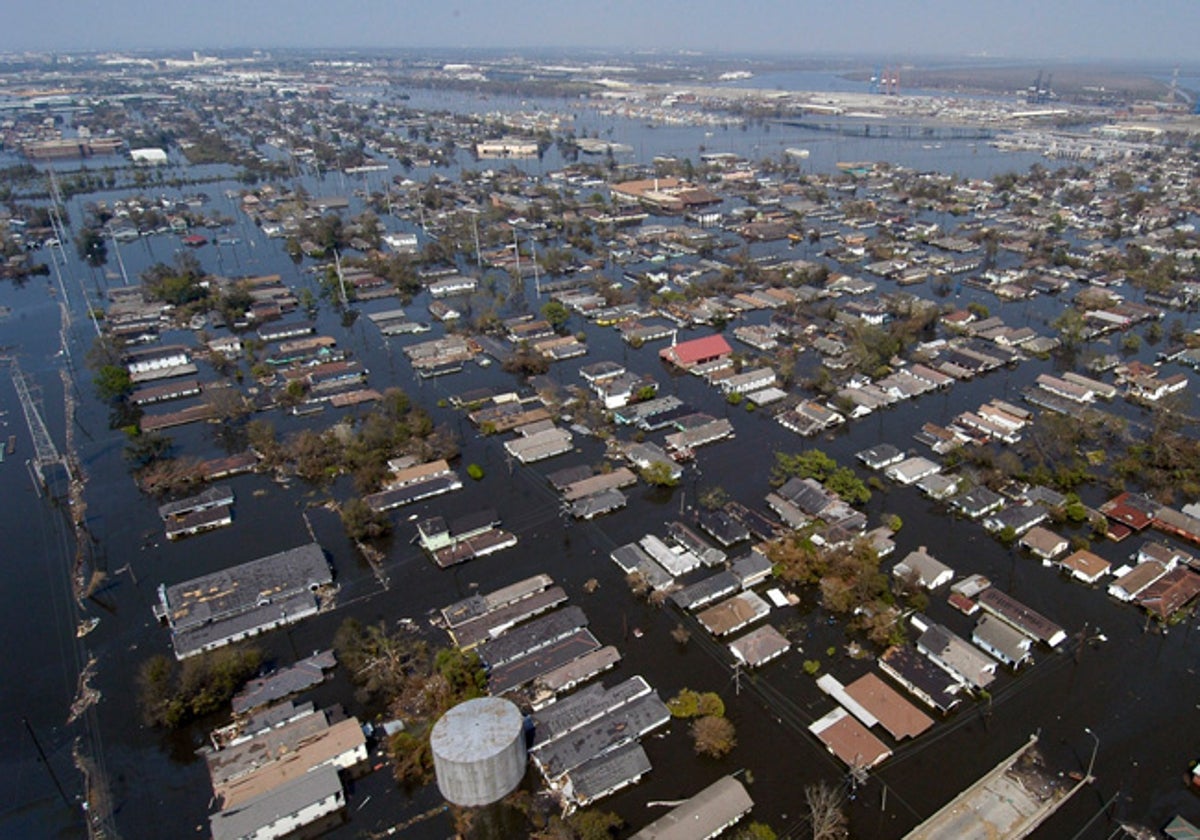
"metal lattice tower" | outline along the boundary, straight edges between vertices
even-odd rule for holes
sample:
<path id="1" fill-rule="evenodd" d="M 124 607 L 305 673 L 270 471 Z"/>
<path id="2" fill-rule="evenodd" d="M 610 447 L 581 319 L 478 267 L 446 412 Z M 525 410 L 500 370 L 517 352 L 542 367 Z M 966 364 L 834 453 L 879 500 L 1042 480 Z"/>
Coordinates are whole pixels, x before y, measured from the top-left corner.
<path id="1" fill-rule="evenodd" d="M 46 483 L 43 468 L 55 464 L 60 464 L 69 472 L 69 468 L 57 449 L 50 435 L 25 378 L 15 358 L 10 361 L 10 371 L 12 380 L 18 395 L 35 450 L 35 457 L 32 464 L 42 485 Z"/>

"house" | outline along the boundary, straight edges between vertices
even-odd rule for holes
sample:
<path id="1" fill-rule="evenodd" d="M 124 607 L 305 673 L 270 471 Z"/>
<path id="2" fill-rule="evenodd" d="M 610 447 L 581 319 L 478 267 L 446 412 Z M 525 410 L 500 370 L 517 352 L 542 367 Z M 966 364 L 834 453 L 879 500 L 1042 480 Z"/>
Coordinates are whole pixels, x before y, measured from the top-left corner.
<path id="1" fill-rule="evenodd" d="M 937 463 L 923 457 L 915 456 L 901 461 L 892 465 L 885 470 L 885 476 L 904 485 L 910 485 L 921 479 L 939 472 L 941 468 Z"/>
<path id="2" fill-rule="evenodd" d="M 757 550 L 753 549 L 749 552 L 731 563 L 731 572 L 738 580 L 743 589 L 747 589 L 766 581 L 770 578 L 773 572 L 773 566 L 769 559 Z"/>
<path id="3" fill-rule="evenodd" d="M 972 634 L 972 641 L 982 649 L 1007 665 L 1017 668 L 1031 659 L 1031 639 L 1005 622 L 989 614 L 980 620 Z"/>
<path id="4" fill-rule="evenodd" d="M 950 475 L 933 474 L 925 477 L 916 482 L 915 486 L 932 499 L 941 500 L 951 497 L 958 489 L 961 480 L 958 476 Z"/>
<path id="5" fill-rule="evenodd" d="M 911 552 L 894 566 L 892 572 L 894 578 L 901 582 L 911 581 L 928 590 L 933 590 L 951 581 L 955 575 L 953 569 L 937 560 L 928 553 L 925 546 L 921 546 L 918 550 Z"/>
<path id="6" fill-rule="evenodd" d="M 1100 506 L 1100 511 L 1110 519 L 1136 532 L 1143 530 L 1151 524 L 1159 505 L 1144 495 L 1128 492 L 1124 492 L 1106 502 Z"/>
<path id="7" fill-rule="evenodd" d="M 1122 575 L 1108 587 L 1108 593 L 1119 600 L 1128 602 L 1133 600 L 1151 585 L 1167 574 L 1170 570 L 1169 566 L 1154 560 L 1148 560 L 1137 565 L 1131 570 Z"/>
<path id="8" fill-rule="evenodd" d="M 1060 566 L 1074 578 L 1092 585 L 1109 572 L 1112 564 L 1097 555 L 1087 550 L 1080 550 L 1073 553 L 1061 561 Z"/>
<path id="9" fill-rule="evenodd" d="M 1001 494 L 991 490 L 987 487 L 974 487 L 953 500 L 950 505 L 961 514 L 974 520 L 1001 509 L 1004 503 L 1004 498 Z"/>
<path id="10" fill-rule="evenodd" d="M 959 683 L 974 689 L 982 689 L 994 681 L 998 662 L 943 626 L 933 623 L 923 616 L 915 615 L 910 620 L 921 633 L 917 641 L 917 649 Z"/>
<path id="11" fill-rule="evenodd" d="M 1023 535 L 1018 544 L 1044 560 L 1049 561 L 1066 551 L 1069 546 L 1068 540 L 1043 527 L 1035 526 Z"/>
<path id="12" fill-rule="evenodd" d="M 872 470 L 880 470 L 898 463 L 904 460 L 905 456 L 901 450 L 890 444 L 884 443 L 855 453 L 856 457 Z"/>
<path id="13" fill-rule="evenodd" d="M 1154 527 L 1165 532 L 1194 543 L 1200 543 L 1200 519 L 1193 515 L 1164 506 L 1157 509 L 1154 518 Z"/>
<path id="14" fill-rule="evenodd" d="M 732 349 L 724 337 L 718 334 L 707 336 L 679 343 L 660 350 L 660 358 L 667 362 L 685 370 L 690 370 L 700 365 L 727 359 L 732 353 Z"/>
<path id="15" fill-rule="evenodd" d="M 1056 647 L 1066 640 L 1066 634 L 1062 628 L 1037 612 L 998 589 L 991 587 L 979 594 L 978 603 L 987 612 L 1005 621 L 1024 634 L 1051 647 Z"/>
<path id="16" fill-rule="evenodd" d="M 1163 621 L 1184 607 L 1200 593 L 1200 575 L 1185 566 L 1178 566 L 1144 589 L 1136 598 L 1136 602 L 1153 615 Z"/>
<path id="17" fill-rule="evenodd" d="M 302 619 L 318 612 L 320 602 L 317 593 L 332 583 L 332 573 L 321 546 L 314 542 L 170 586 L 159 585 L 155 616 L 171 627 L 175 655 L 179 659 L 205 652 Z"/>
<path id="18" fill-rule="evenodd" d="M 218 812 L 210 817 L 210 829 L 214 840 L 231 840 L 249 837 L 283 837 L 305 826 L 332 815 L 345 806 L 344 791 L 336 769 L 326 766 L 297 777 L 231 809 Z"/>
<path id="19" fill-rule="evenodd" d="M 880 669 L 926 705 L 945 715 L 961 702 L 962 685 L 910 645 L 891 647 L 880 656 L 878 662 Z"/>
<path id="20" fill-rule="evenodd" d="M 1157 542 L 1146 542 L 1139 549 L 1135 557 L 1137 563 L 1143 563 L 1149 561 L 1161 562 L 1169 571 L 1181 563 L 1188 564 L 1194 562 L 1194 558 L 1189 554 L 1165 544 Z"/>
<path id="21" fill-rule="evenodd" d="M 181 345 L 168 345 L 130 352 L 124 356 L 125 366 L 131 375 L 143 374 L 189 365 L 190 357 L 188 349 Z"/>
<path id="22" fill-rule="evenodd" d="M 753 801 L 741 783 L 729 776 L 725 776 L 643 828 L 633 836 L 633 840 L 706 840 L 716 837 L 743 817 L 753 807 Z"/>
<path id="23" fill-rule="evenodd" d="M 985 519 L 983 523 L 985 528 L 992 533 L 999 533 L 1011 528 L 1016 534 L 1020 535 L 1049 518 L 1049 512 L 1041 505 L 1018 505 L 1003 509 Z"/>
<path id="24" fill-rule="evenodd" d="M 773 369 L 767 367 L 758 369 L 747 371 L 720 379 L 716 383 L 723 393 L 730 394 L 744 394 L 772 386 L 776 383 L 776 375 Z"/>

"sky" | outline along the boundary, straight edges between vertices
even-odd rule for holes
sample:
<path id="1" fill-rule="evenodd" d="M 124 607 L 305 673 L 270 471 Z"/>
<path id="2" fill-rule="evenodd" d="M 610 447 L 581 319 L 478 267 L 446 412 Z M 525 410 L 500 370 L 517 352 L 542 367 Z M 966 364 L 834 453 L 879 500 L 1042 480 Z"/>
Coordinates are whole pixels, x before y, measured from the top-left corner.
<path id="1" fill-rule="evenodd" d="M 171 49 L 197 50 L 246 47 L 480 48 L 587 47 L 620 50 L 690 50 L 721 53 L 772 53 L 793 56 L 840 54 L 1062 59 L 1099 58 L 1161 62 L 1196 60 L 1195 42 L 1200 35 L 1200 0 L 1152 0 L 1137 4 L 1124 0 L 860 0 L 590 0 L 444 0 L 440 2 L 407 2 L 403 0 L 154 0 L 107 0 L 97 5 L 78 0 L 8 3 L 0 30 L 0 51 Z"/>

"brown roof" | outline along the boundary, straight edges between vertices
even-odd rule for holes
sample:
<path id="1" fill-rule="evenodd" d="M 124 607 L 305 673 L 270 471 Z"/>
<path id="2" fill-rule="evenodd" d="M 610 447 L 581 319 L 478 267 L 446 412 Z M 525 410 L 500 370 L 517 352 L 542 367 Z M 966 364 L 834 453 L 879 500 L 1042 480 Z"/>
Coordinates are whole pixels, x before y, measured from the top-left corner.
<path id="1" fill-rule="evenodd" d="M 1065 548 L 1067 541 L 1059 535 L 1048 529 L 1038 526 L 1034 526 L 1021 539 L 1021 543 L 1035 553 L 1044 556 L 1050 556 Z"/>
<path id="2" fill-rule="evenodd" d="M 1062 566 L 1088 577 L 1095 577 L 1107 571 L 1112 564 L 1090 551 L 1078 550 L 1060 562 Z"/>
<path id="3" fill-rule="evenodd" d="M 759 597 L 750 590 L 733 596 L 697 614 L 698 621 L 713 634 L 719 636 L 728 634 L 745 625 L 766 615 L 769 610 Z"/>
<path id="4" fill-rule="evenodd" d="M 365 738 L 358 718 L 347 718 L 312 737 L 289 752 L 245 775 L 221 785 L 214 784 L 214 793 L 221 802 L 222 810 L 228 810 L 304 775 L 317 767 L 329 764 L 339 757 L 355 750 L 365 751 Z"/>
<path id="5" fill-rule="evenodd" d="M 1186 567 L 1176 568 L 1146 588 L 1137 599 L 1138 603 L 1150 612 L 1165 620 L 1170 615 L 1183 607 L 1200 593 L 1200 576 Z"/>
<path id="6" fill-rule="evenodd" d="M 835 711 L 815 722 L 809 728 L 827 747 L 832 753 L 848 766 L 870 769 L 883 761 L 891 755 L 889 748 L 871 733 L 863 724 L 839 706 Z"/>
<path id="7" fill-rule="evenodd" d="M 893 737 L 898 740 L 908 737 L 916 737 L 932 726 L 933 720 L 917 708 L 873 673 L 868 673 L 846 687 L 847 694 L 872 714 Z"/>

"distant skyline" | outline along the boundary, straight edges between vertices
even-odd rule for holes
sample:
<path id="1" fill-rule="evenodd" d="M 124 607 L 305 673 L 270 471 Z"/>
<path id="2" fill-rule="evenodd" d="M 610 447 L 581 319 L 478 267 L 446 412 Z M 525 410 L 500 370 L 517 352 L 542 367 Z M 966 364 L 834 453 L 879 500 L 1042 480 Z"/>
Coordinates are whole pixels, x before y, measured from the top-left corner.
<path id="1" fill-rule="evenodd" d="M 8 7 L 0 33 L 0 49 L 5 52 L 146 49 L 198 50 L 232 48 L 524 48 L 547 47 L 786 54 L 798 57 L 826 54 L 960 56 L 1045 60 L 1112 59 L 1168 63 L 1196 61 L 1195 41 L 1200 30 L 1200 3 L 1196 0 L 1155 0 L 1143 5 L 1107 0 L 997 0 L 987 3 L 976 0 L 856 0 L 813 2 L 806 0 L 688 0 L 596 0 L 584 3 L 567 0 L 451 0 L 441 3 L 364 0 L 341 2 L 303 0 L 211 0 L 205 3 L 134 0 L 112 0 L 93 6 L 74 0 L 45 0 Z"/>

